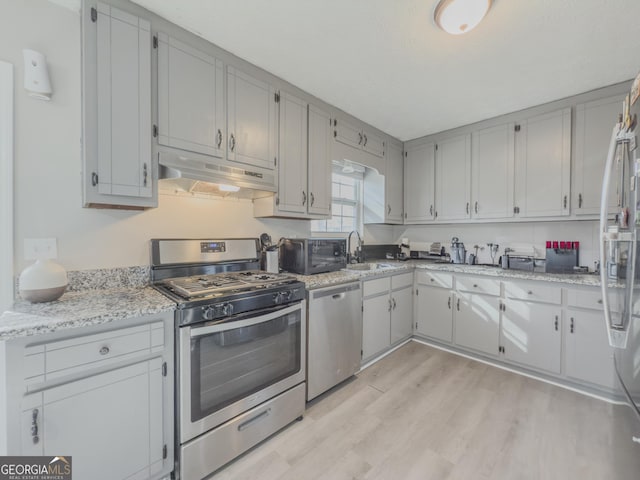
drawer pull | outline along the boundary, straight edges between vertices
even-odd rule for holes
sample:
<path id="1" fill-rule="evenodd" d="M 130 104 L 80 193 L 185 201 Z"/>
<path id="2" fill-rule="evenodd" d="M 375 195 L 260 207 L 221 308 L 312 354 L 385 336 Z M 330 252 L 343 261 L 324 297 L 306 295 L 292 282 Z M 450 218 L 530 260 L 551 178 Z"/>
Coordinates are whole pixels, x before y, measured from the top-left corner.
<path id="1" fill-rule="evenodd" d="M 527 293 L 528 295 L 532 295 L 533 293 L 533 291 L 529 290 Z"/>
<path id="2" fill-rule="evenodd" d="M 478 288 L 478 285 L 477 284 L 473 284 L 474 289 L 475 288 Z"/>
<path id="3" fill-rule="evenodd" d="M 238 431 L 242 431 L 261 419 L 267 417 L 270 413 L 271 408 L 269 408 L 252 418 L 238 425 L 237 429 Z"/>
<path id="4" fill-rule="evenodd" d="M 600 299 L 596 302 L 599 304 L 603 304 L 603 300 L 601 299 Z"/>
<path id="5" fill-rule="evenodd" d="M 101 355 L 105 355 L 109 354 L 110 350 L 108 346 L 104 346 L 99 350 L 99 354 Z"/>

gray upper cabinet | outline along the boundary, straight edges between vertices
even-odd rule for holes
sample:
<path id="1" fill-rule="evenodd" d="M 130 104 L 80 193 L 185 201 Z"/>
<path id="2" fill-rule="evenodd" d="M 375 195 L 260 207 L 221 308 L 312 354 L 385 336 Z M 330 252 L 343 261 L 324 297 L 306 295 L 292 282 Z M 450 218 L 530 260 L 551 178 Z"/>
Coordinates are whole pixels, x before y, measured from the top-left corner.
<path id="1" fill-rule="evenodd" d="M 386 161 L 385 184 L 385 199 L 387 200 L 385 212 L 385 223 L 396 224 L 403 224 L 403 218 L 404 207 L 403 196 L 403 174 L 404 170 L 403 151 L 401 146 L 394 143 L 390 143 L 386 153 L 387 157 Z"/>
<path id="2" fill-rule="evenodd" d="M 254 217 L 325 218 L 331 215 L 331 179 L 330 134 L 332 126 L 329 114 L 297 97 L 283 91 L 280 95 L 279 134 L 278 188 L 276 196 L 266 196 L 254 199 Z"/>
<path id="3" fill-rule="evenodd" d="M 224 74 L 222 61 L 204 53 L 165 34 L 159 32 L 158 37 L 158 144 L 221 158 L 225 156 L 226 140 L 223 80 Z"/>
<path id="4" fill-rule="evenodd" d="M 566 108 L 526 119 L 516 125 L 515 153 L 516 171 L 516 214 L 521 217 L 545 217 L 570 215 L 570 165 L 571 143 L 571 108 Z"/>
<path id="5" fill-rule="evenodd" d="M 331 169 L 330 146 L 331 119 L 328 113 L 310 104 L 308 108 L 308 190 L 309 194 L 308 213 L 315 215 L 327 216 L 331 214 Z"/>
<path id="6" fill-rule="evenodd" d="M 404 216 L 405 224 L 416 223 L 433 220 L 435 216 L 435 143 L 427 143 L 420 145 L 408 147 L 405 152 L 404 171 Z"/>
<path id="7" fill-rule="evenodd" d="M 227 66 L 227 73 L 227 155 L 229 160 L 239 163 L 269 169 L 274 169 L 277 161 L 278 97 L 273 86 L 233 67 Z"/>
<path id="8" fill-rule="evenodd" d="M 97 7 L 88 7 L 83 9 L 83 67 L 83 200 L 85 206 L 106 206 L 151 207 L 157 205 L 157 193 L 154 187 L 154 172 L 151 149 L 152 137 L 151 112 L 151 27 L 149 21 L 102 3 L 97 3 Z"/>
<path id="9" fill-rule="evenodd" d="M 280 161 L 278 169 L 278 197 L 277 204 L 278 210 L 297 213 L 306 213 L 310 195 L 307 189 L 307 103 L 293 95 L 283 92 L 280 97 L 280 122 L 279 137 Z"/>
<path id="10" fill-rule="evenodd" d="M 613 129 L 618 117 L 622 110 L 623 96 L 615 96 L 577 105 L 576 112 L 575 147 L 572 194 L 572 205 L 574 213 L 577 215 L 600 214 L 600 196 L 604 166 Z M 616 189 L 611 189 L 609 201 L 610 211 L 614 212 L 617 205 Z"/>
<path id="11" fill-rule="evenodd" d="M 477 130 L 472 135 L 472 217 L 480 219 L 503 218 L 513 217 L 514 187 L 514 123 Z"/>
<path id="12" fill-rule="evenodd" d="M 436 220 L 453 220 L 470 218 L 471 209 L 470 200 L 471 170 L 471 135 L 467 134 L 450 138 L 437 143 L 436 148 Z"/>
<path id="13" fill-rule="evenodd" d="M 378 171 L 370 168 L 366 169 L 364 176 L 364 224 L 403 224 L 403 153 L 401 144 L 390 143 L 386 151 L 385 174 L 381 175 Z"/>
<path id="14" fill-rule="evenodd" d="M 363 128 L 359 125 L 355 125 L 342 119 L 338 120 L 334 120 L 334 134 L 335 140 L 355 148 L 360 149 L 368 153 L 380 158 L 384 157 L 385 151 L 385 142 L 381 137 Z"/>

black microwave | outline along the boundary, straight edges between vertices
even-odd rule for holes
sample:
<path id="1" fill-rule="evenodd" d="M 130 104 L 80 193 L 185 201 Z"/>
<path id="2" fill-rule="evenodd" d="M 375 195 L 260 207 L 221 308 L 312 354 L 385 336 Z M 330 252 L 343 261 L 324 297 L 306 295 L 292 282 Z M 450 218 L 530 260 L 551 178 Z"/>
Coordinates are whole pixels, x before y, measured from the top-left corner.
<path id="1" fill-rule="evenodd" d="M 281 268 L 288 272 L 307 275 L 327 272 L 339 270 L 345 268 L 347 264 L 347 243 L 346 239 L 309 238 L 305 239 L 286 239 L 281 243 L 280 250 L 280 260 Z"/>

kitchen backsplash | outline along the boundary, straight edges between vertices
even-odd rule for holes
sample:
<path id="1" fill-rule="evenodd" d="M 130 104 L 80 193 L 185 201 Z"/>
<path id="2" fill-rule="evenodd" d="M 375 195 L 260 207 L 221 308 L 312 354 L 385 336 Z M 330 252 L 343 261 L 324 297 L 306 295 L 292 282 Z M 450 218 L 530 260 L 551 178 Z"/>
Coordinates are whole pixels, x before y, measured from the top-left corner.
<path id="1" fill-rule="evenodd" d="M 441 242 L 449 253 L 452 237 L 458 237 L 460 241 L 464 243 L 467 253 L 474 253 L 474 244 L 484 248 L 478 250 L 478 263 L 491 263 L 488 243 L 499 244 L 499 249 L 495 259 L 495 263 L 504 251 L 505 247 L 514 248 L 519 251 L 534 251 L 538 258 L 545 258 L 545 244 L 547 240 L 570 241 L 580 241 L 579 264 L 593 270 L 595 261 L 599 259 L 599 242 L 598 237 L 599 225 L 597 221 L 573 221 L 562 222 L 500 223 L 474 224 L 394 226 L 394 243 L 399 243 L 402 238 L 408 237 L 410 241 L 431 242 Z"/>

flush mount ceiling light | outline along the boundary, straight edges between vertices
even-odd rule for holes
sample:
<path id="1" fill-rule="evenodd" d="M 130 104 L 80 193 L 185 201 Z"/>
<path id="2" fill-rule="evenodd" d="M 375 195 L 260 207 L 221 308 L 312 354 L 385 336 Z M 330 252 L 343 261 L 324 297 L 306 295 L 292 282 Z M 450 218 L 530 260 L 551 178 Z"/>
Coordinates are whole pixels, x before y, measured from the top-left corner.
<path id="1" fill-rule="evenodd" d="M 435 9 L 434 14 L 435 23 L 443 30 L 448 33 L 456 35 L 467 33 L 478 25 L 487 13 L 491 5 L 492 0 L 440 0 Z"/>

